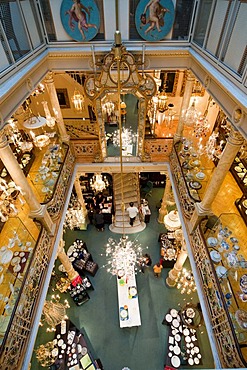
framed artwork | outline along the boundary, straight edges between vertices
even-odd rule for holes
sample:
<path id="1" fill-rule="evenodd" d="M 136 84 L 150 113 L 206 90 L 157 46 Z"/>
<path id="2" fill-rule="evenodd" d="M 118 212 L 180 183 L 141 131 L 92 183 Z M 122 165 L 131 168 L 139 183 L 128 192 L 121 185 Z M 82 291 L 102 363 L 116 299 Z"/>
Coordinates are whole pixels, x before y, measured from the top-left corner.
<path id="1" fill-rule="evenodd" d="M 73 39 L 80 42 L 86 42 L 92 40 L 97 34 L 99 30 L 100 26 L 100 16 L 98 8 L 94 0 L 79 0 L 75 1 L 67 0 L 63 0 L 61 5 L 60 12 L 61 21 L 64 28 L 68 35 Z"/>
<path id="2" fill-rule="evenodd" d="M 70 108 L 70 103 L 69 101 L 67 89 L 56 89 L 58 99 L 59 103 L 61 109 L 68 108 Z"/>
<path id="3" fill-rule="evenodd" d="M 144 40 L 151 41 L 155 42 L 163 39 L 170 31 L 173 25 L 175 12 L 174 9 L 174 5 L 172 0 L 140 0 L 137 6 L 135 13 L 135 25 L 138 33 Z"/>
<path id="4" fill-rule="evenodd" d="M 176 95 L 178 80 L 179 76 L 179 72 L 177 71 L 166 71 L 162 70 L 160 73 L 161 85 L 159 90 L 161 91 L 165 91 L 166 95 L 169 96 L 174 96 Z"/>

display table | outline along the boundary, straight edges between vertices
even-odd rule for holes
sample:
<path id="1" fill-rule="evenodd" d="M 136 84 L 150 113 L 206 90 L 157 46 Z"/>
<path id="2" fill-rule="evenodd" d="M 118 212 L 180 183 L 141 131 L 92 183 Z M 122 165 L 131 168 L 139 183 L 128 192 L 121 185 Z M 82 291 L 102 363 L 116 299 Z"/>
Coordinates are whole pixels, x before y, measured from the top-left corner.
<path id="1" fill-rule="evenodd" d="M 118 302 L 119 306 L 119 319 L 121 328 L 127 327 L 140 326 L 141 322 L 138 297 L 135 275 L 134 271 L 129 277 L 124 276 L 120 278 L 117 278 Z"/>
<path id="2" fill-rule="evenodd" d="M 178 213 L 178 212 L 174 210 L 165 215 L 164 220 L 165 227 L 170 231 L 174 231 L 180 228 L 181 226 L 181 224 Z"/>

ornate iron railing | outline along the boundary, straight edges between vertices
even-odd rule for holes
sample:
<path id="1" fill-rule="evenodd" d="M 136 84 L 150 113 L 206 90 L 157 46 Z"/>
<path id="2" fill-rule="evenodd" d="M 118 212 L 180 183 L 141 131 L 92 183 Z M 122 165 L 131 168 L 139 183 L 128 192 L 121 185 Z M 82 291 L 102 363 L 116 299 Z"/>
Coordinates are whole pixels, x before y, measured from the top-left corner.
<path id="1" fill-rule="evenodd" d="M 72 151 L 76 159 L 76 162 L 79 163 L 102 162 L 102 158 L 99 140 L 97 139 L 89 139 L 81 140 L 83 139 L 79 139 L 77 140 L 71 140 L 70 144 L 71 148 Z"/>
<path id="2" fill-rule="evenodd" d="M 204 239 L 201 229 L 199 225 L 191 235 L 191 247 L 196 265 L 197 270 L 197 274 L 200 280 L 208 310 L 208 317 L 211 322 L 213 331 L 217 345 L 218 354 L 221 362 L 222 368 L 246 368 L 246 364 L 239 348 L 237 339 L 231 319 L 227 309 L 222 291 L 213 265 L 207 248 Z"/>
<path id="3" fill-rule="evenodd" d="M 150 161 L 155 162 L 160 162 L 169 161 L 169 157 L 172 151 L 173 142 L 173 138 L 156 138 L 152 139 L 145 139 L 144 146 L 144 156 L 141 160 L 148 162 Z"/>
<path id="4" fill-rule="evenodd" d="M 99 130 L 98 126 L 96 122 L 92 122 L 87 119 L 88 120 L 82 119 L 64 119 L 66 130 L 71 139 L 81 139 L 98 138 L 99 136 Z"/>
<path id="5" fill-rule="evenodd" d="M 180 200 L 180 204 L 182 205 L 182 208 L 184 216 L 188 219 L 190 219 L 194 211 L 195 207 L 195 202 L 191 197 L 188 191 L 182 170 L 176 151 L 174 147 L 173 148 L 170 157 L 170 162 L 171 170 L 175 180 L 175 182 L 177 189 L 177 193 Z"/>
<path id="6" fill-rule="evenodd" d="M 47 268 L 51 255 L 53 241 L 44 228 L 41 231 L 41 232 L 28 269 L 25 275 L 18 299 L 17 299 L 5 337 L 1 346 L 0 365 L 1 370 L 11 370 L 20 369 L 28 343 L 34 317 L 39 301 L 43 283 L 45 281 Z"/>
<path id="7" fill-rule="evenodd" d="M 63 207 L 66 197 L 68 186 L 69 183 L 71 178 L 74 167 L 74 163 L 75 159 L 71 152 L 70 148 L 69 148 L 65 158 L 65 160 L 57 182 L 55 191 L 51 200 L 47 204 L 47 210 L 49 213 L 53 221 L 54 221 L 59 217 L 61 210 Z"/>

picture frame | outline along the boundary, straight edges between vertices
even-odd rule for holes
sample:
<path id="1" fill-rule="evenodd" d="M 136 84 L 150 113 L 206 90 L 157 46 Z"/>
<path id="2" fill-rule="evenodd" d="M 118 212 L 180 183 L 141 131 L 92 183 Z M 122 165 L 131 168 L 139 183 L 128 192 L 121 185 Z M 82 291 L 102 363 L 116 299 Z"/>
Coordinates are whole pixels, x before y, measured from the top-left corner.
<path id="1" fill-rule="evenodd" d="M 166 95 L 169 96 L 173 97 L 176 95 L 177 87 L 178 83 L 179 73 L 178 71 L 169 71 L 161 70 L 160 76 L 161 82 L 160 91 L 165 91 Z"/>
<path id="2" fill-rule="evenodd" d="M 70 108 L 70 103 L 68 95 L 67 89 L 63 88 L 64 89 L 56 89 L 56 91 L 59 103 L 61 109 L 66 109 Z"/>

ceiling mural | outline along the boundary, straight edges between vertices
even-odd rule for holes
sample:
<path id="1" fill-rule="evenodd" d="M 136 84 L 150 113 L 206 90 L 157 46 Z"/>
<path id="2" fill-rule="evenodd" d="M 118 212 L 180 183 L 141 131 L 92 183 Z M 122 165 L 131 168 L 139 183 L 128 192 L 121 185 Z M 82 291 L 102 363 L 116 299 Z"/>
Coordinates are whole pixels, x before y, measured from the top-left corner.
<path id="1" fill-rule="evenodd" d="M 139 34 L 144 40 L 151 41 L 158 41 L 163 39 L 170 31 L 172 27 L 174 20 L 174 6 L 172 0 L 140 0 L 137 6 L 135 14 L 135 22 L 136 28 Z"/>
<path id="2" fill-rule="evenodd" d="M 63 0 L 61 5 L 60 14 L 61 20 L 64 28 L 68 35 L 76 41 L 85 42 L 92 40 L 97 34 L 99 30 L 100 24 L 100 16 L 98 8 L 94 0 Z"/>

